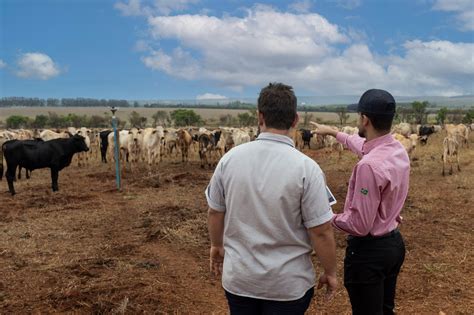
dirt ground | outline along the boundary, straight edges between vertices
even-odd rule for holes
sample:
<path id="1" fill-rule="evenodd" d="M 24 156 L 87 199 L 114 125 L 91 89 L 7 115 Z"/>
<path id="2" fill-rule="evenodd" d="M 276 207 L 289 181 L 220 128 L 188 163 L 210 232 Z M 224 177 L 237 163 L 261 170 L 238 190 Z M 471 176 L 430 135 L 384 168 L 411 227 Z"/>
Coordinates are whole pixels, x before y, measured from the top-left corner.
<path id="1" fill-rule="evenodd" d="M 94 313 L 227 314 L 227 305 L 219 280 L 209 276 L 208 265 L 207 205 L 203 193 L 213 170 L 201 170 L 196 157 L 188 165 L 170 160 L 160 164 L 151 177 L 145 170 L 124 173 L 124 192 L 116 192 L 112 166 L 93 162 L 91 166 L 82 169 L 73 165 L 59 173 L 59 192 L 51 193 L 49 170 L 36 170 L 30 180 L 23 179 L 16 182 L 17 196 L 10 197 L 5 179 L 0 184 L 0 314 L 48 313 Z M 473 202 L 474 142 L 471 135 L 471 148 L 461 151 L 461 172 L 442 178 L 441 173 L 442 134 L 429 139 L 429 144 L 418 148 L 412 166 L 409 196 L 402 214 L 404 219 L 401 230 L 406 242 L 407 255 L 399 280 L 396 305 L 399 314 L 474 314 Z M 328 183 L 339 202 L 334 207 L 335 212 L 341 212 L 352 167 L 357 161 L 354 155 L 346 150 L 340 159 L 323 151 L 308 150 L 304 151 L 319 163 L 326 174 Z M 336 231 L 339 279 L 341 284 L 334 301 L 323 303 L 323 292 L 317 291 L 308 314 L 350 314 L 350 304 L 342 282 L 342 265 L 345 246 L 344 236 Z"/>

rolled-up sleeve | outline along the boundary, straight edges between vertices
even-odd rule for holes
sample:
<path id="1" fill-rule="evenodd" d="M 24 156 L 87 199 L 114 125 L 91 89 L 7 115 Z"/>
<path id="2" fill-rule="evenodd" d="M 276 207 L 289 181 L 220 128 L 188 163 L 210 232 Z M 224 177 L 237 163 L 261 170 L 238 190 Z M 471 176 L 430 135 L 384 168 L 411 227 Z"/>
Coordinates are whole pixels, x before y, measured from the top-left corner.
<path id="1" fill-rule="evenodd" d="M 355 175 L 354 195 L 351 201 L 350 206 L 345 208 L 344 212 L 336 215 L 333 221 L 333 225 L 340 230 L 355 236 L 364 236 L 368 234 L 373 227 L 374 221 L 380 205 L 381 198 L 381 194 L 376 174 L 375 173 L 373 167 L 367 164 L 362 164 L 357 167 Z"/>
<path id="2" fill-rule="evenodd" d="M 224 190 L 222 182 L 222 165 L 219 163 L 216 168 L 208 186 L 205 191 L 205 194 L 207 201 L 209 207 L 217 211 L 224 212 L 226 211 Z"/>
<path id="3" fill-rule="evenodd" d="M 334 215 L 330 206 L 324 177 L 320 169 L 315 169 L 308 178 L 305 178 L 303 195 L 301 202 L 301 207 L 303 222 L 304 226 L 308 229 L 325 223 L 331 220 Z"/>

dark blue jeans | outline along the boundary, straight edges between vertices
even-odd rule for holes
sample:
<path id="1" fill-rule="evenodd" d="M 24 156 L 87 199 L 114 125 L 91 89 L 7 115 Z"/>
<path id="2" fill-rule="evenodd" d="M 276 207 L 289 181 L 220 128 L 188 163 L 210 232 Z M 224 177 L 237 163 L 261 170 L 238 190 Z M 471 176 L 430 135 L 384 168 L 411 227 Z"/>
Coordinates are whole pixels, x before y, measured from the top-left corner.
<path id="1" fill-rule="evenodd" d="M 225 292 L 228 302 L 231 315 L 303 315 L 308 308 L 314 294 L 314 288 L 310 288 L 302 298 L 291 301 L 278 301 L 258 299 L 235 295 L 226 291 Z"/>
<path id="2" fill-rule="evenodd" d="M 348 239 L 346 252 L 346 256 L 344 262 L 344 284 L 348 292 L 351 302 L 353 315 L 393 315 L 394 303 L 397 277 L 405 257 L 405 246 L 401 234 L 398 232 L 385 237 L 375 238 L 365 237 Z"/>

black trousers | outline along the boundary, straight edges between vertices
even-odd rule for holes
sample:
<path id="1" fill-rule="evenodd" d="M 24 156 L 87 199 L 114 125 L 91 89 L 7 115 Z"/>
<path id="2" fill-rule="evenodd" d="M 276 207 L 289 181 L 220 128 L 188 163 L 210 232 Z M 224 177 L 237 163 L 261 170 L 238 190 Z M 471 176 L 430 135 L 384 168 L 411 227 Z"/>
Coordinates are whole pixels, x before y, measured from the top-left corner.
<path id="1" fill-rule="evenodd" d="M 370 237 L 356 237 L 348 238 L 347 244 L 346 255 L 344 262 L 344 284 L 348 292 L 351 302 L 353 315 L 382 315 L 393 314 L 397 277 L 405 257 L 405 246 L 401 235 L 398 231 L 378 238 Z"/>
<path id="2" fill-rule="evenodd" d="M 302 298 L 291 301 L 278 301 L 257 299 L 235 295 L 227 291 L 225 291 L 231 315 L 304 315 L 309 306 L 314 294 L 314 288 L 310 288 Z"/>

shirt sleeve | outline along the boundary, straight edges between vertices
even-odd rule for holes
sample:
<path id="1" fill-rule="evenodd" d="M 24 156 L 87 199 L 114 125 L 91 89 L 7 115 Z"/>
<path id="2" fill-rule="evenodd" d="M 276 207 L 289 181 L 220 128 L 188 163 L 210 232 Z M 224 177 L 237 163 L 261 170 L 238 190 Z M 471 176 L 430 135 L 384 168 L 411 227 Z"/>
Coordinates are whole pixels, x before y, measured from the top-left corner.
<path id="1" fill-rule="evenodd" d="M 303 195 L 301 202 L 301 207 L 303 222 L 304 226 L 308 229 L 325 223 L 331 220 L 334 214 L 329 204 L 329 199 L 326 190 L 326 183 L 322 171 L 318 168 L 311 173 L 310 178 L 305 178 Z"/>
<path id="2" fill-rule="evenodd" d="M 355 181 L 352 199 L 349 206 L 346 205 L 344 212 L 336 215 L 335 216 L 332 222 L 336 228 L 352 235 L 359 236 L 366 236 L 371 231 L 380 205 L 381 197 L 381 191 L 377 182 L 376 174 L 371 166 L 367 164 L 362 164 L 357 166 L 357 169 L 355 175 Z"/>
<path id="3" fill-rule="evenodd" d="M 220 162 L 216 168 L 208 186 L 205 191 L 205 194 L 207 201 L 209 207 L 217 211 L 224 212 L 226 211 L 224 190 L 222 182 L 222 166 Z"/>
<path id="4" fill-rule="evenodd" d="M 358 135 L 349 135 L 345 133 L 339 131 L 336 135 L 336 140 L 340 143 L 348 147 L 349 149 L 360 157 L 362 156 L 362 150 L 365 139 L 361 137 Z"/>

